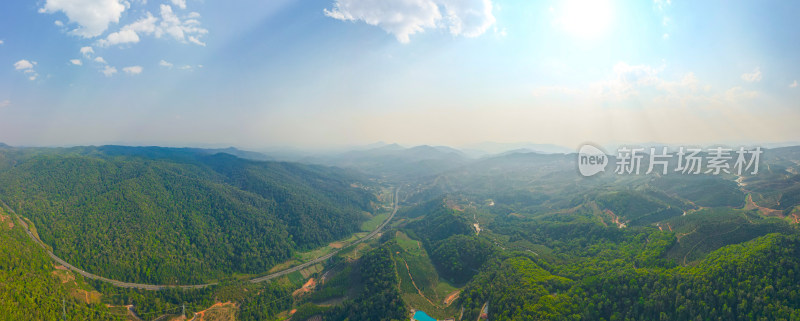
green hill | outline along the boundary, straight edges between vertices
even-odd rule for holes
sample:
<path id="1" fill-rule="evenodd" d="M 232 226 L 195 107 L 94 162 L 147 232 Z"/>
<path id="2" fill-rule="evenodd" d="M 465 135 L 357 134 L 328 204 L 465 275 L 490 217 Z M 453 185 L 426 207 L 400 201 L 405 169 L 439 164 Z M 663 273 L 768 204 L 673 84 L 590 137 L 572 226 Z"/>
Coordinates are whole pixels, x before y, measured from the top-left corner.
<path id="1" fill-rule="evenodd" d="M 9 320 L 60 320 L 63 312 L 68 311 L 68 320 L 123 320 L 109 314 L 109 309 L 99 304 L 100 294 L 92 289 L 78 276 L 68 271 L 55 269 L 45 251 L 29 238 L 13 216 L 8 213 L 0 205 L 0 315 L 0 319 Z"/>
<path id="2" fill-rule="evenodd" d="M 165 284 L 202 283 L 234 273 L 263 273 L 274 265 L 289 258 L 295 250 L 312 248 L 359 231 L 359 225 L 365 218 L 362 212 L 370 211 L 374 196 L 367 190 L 351 186 L 358 178 L 336 169 L 285 163 L 248 161 L 226 154 L 209 155 L 191 150 L 113 147 L 109 148 L 84 148 L 69 150 L 46 150 L 22 155 L 7 153 L 15 158 L 15 167 L 0 173 L 0 196 L 20 214 L 33 220 L 42 240 L 53 248 L 54 253 L 78 267 L 106 277 L 133 282 Z"/>

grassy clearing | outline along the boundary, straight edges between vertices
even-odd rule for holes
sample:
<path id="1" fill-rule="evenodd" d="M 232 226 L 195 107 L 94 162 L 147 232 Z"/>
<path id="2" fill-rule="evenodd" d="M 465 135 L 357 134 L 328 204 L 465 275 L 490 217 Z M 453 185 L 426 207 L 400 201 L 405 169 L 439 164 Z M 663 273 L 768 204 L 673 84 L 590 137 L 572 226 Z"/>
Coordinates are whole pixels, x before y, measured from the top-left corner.
<path id="1" fill-rule="evenodd" d="M 332 242 L 328 245 L 307 251 L 295 253 L 293 258 L 273 266 L 267 273 L 272 273 L 287 269 L 315 259 L 330 253 L 335 250 L 346 247 L 369 233 L 364 232 L 358 232 L 360 233 L 355 233 L 347 238 Z M 249 275 L 241 274 L 249 278 L 250 278 L 256 275 Z M 364 248 L 360 245 L 359 246 L 359 251 Z"/>
<path id="2" fill-rule="evenodd" d="M 413 308 L 421 310 L 438 319 L 443 319 L 455 316 L 457 312 L 455 306 L 445 307 L 443 302 L 447 295 L 459 289 L 441 279 L 440 278 L 425 249 L 419 242 L 398 231 L 395 236 L 398 245 L 397 250 L 396 268 L 400 279 L 400 288 L 404 301 Z M 422 292 L 421 296 L 417 290 Z"/>
<path id="3" fill-rule="evenodd" d="M 323 256 L 335 250 L 335 249 L 328 245 L 320 248 L 305 252 L 299 252 L 295 254 L 295 260 L 302 262 L 307 262 L 319 257 Z"/>
<path id="4" fill-rule="evenodd" d="M 370 242 L 366 242 L 358 244 L 354 247 L 350 247 L 345 251 L 339 253 L 339 255 L 346 259 L 355 260 L 359 258 L 365 253 L 372 249 Z"/>
<path id="5" fill-rule="evenodd" d="M 370 231 L 374 230 L 389 216 L 390 212 L 383 212 L 383 213 L 373 216 L 367 221 L 363 223 L 362 222 L 361 229 L 363 231 Z"/>
<path id="6" fill-rule="evenodd" d="M 319 263 L 321 264 L 316 264 L 299 271 L 302 275 L 304 278 L 308 278 L 315 273 L 321 272 L 324 268 L 323 264 Z"/>
<path id="7" fill-rule="evenodd" d="M 305 279 L 300 271 L 296 271 L 287 275 L 288 280 L 296 287 L 302 286 L 302 285 L 305 281 Z"/>
<path id="8" fill-rule="evenodd" d="M 411 274 L 417 286 L 423 293 L 426 297 L 434 302 L 442 301 L 444 297 L 439 297 L 435 290 L 439 282 L 438 274 L 427 256 L 412 256 L 406 258 Z"/>
<path id="9" fill-rule="evenodd" d="M 412 283 L 410 278 L 409 273 L 403 261 L 401 260 L 395 260 L 397 273 L 400 279 L 400 289 L 401 293 L 416 294 L 417 290 Z"/>
<path id="10" fill-rule="evenodd" d="M 447 295 L 459 289 L 459 288 L 456 287 L 445 281 L 441 280 L 440 280 L 435 289 L 436 293 L 442 298 L 442 302 Z"/>
<path id="11" fill-rule="evenodd" d="M 407 235 L 403 232 L 397 231 L 395 235 L 395 239 L 396 239 L 399 246 L 405 251 L 410 254 L 421 255 L 423 250 L 422 251 L 421 246 L 418 241 L 412 239 Z"/>
<path id="12" fill-rule="evenodd" d="M 276 265 L 271 268 L 268 272 L 268 273 L 272 273 L 280 271 L 303 263 L 298 260 L 294 259 L 289 260 Z"/>

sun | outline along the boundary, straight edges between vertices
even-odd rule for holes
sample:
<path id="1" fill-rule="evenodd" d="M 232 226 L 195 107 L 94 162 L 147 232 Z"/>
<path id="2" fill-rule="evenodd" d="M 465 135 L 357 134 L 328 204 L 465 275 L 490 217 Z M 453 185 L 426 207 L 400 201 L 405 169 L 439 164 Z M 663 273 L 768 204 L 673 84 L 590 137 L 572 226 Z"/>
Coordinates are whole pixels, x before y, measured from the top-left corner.
<path id="1" fill-rule="evenodd" d="M 578 37 L 591 39 L 600 37 L 607 32 L 613 20 L 613 9 L 610 0 L 565 0 L 558 7 L 550 9 L 557 15 L 556 22 L 563 30 L 572 35 Z"/>

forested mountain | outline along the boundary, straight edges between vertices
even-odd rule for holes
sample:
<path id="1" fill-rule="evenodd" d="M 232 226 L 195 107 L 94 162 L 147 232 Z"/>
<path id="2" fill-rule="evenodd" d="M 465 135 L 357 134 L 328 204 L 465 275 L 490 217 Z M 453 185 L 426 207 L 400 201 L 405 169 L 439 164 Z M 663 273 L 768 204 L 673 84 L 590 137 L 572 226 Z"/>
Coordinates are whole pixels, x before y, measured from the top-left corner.
<path id="1" fill-rule="evenodd" d="M 32 220 L 42 240 L 53 248 L 54 254 L 83 269 L 106 277 L 135 282 L 163 284 L 201 283 L 233 273 L 261 273 L 290 257 L 294 250 L 312 248 L 359 231 L 359 223 L 365 219 L 363 212 L 372 210 L 373 193 L 363 188 L 363 180 L 343 171 L 325 167 L 282 163 L 249 161 L 225 154 L 211 155 L 190 150 L 159 148 L 134 148 L 111 146 L 68 150 L 0 151 L 5 157 L 13 160 L 14 167 L 0 173 L 0 197 L 22 215 Z"/>
<path id="2" fill-rule="evenodd" d="M 221 284 L 200 290 L 147 291 L 123 289 L 99 281 L 81 282 L 63 289 L 48 274 L 58 275 L 42 250 L 31 245 L 3 248 L 5 296 L 20 301 L 25 296 L 49 300 L 46 290 L 68 298 L 77 288 L 102 298 L 72 303 L 74 314 L 90 319 L 114 318 L 99 302 L 112 305 L 115 313 L 129 303 L 137 313 L 170 317 L 185 305 L 194 313 L 210 307 L 226 307 L 229 316 L 245 320 L 403 320 L 419 309 L 438 319 L 477 320 L 482 313 L 492 320 L 785 320 L 800 319 L 800 250 L 799 209 L 793 194 L 798 188 L 796 151 L 791 148 L 765 154 L 762 175 L 601 175 L 587 179 L 577 175 L 573 156 L 515 152 L 474 160 L 431 146 L 411 150 L 389 145 L 377 153 L 387 160 L 396 155 L 417 156 L 361 170 L 355 162 L 347 169 L 293 163 L 256 161 L 203 149 L 107 146 L 51 149 L 0 147 L 0 198 L 33 223 L 35 233 L 69 263 L 107 277 L 146 283 L 181 284 L 217 281 Z M 389 215 L 394 193 L 385 186 L 401 186 L 398 210 L 380 236 L 358 244 L 335 242 L 362 230 L 360 224 L 368 217 L 376 222 Z M 247 283 L 248 274 L 263 273 L 279 263 L 331 253 L 336 248 L 332 258 L 261 284 Z M 426 155 L 438 155 L 437 162 L 453 157 L 453 162 L 441 168 L 411 166 Z M 9 245 L 26 242 L 18 225 L 3 235 Z M 20 288 L 26 273 L 38 278 L 29 291 Z M 57 315 L 57 300 L 43 308 L 44 316 Z M 359 172 L 381 176 L 382 188 Z M 354 162 L 375 151 L 352 154 Z"/>
<path id="3" fill-rule="evenodd" d="M 334 308 L 323 315 L 326 320 L 345 320 L 360 321 L 383 320 L 401 320 L 406 317 L 407 309 L 401 298 L 397 287 L 398 277 L 395 268 L 395 259 L 391 250 L 391 243 L 384 244 L 361 257 L 358 265 L 359 295 L 352 300 L 345 301 L 343 305 Z"/>
<path id="4" fill-rule="evenodd" d="M 496 261 L 493 267 L 476 277 L 468 288 L 469 294 L 463 299 L 471 317 L 475 317 L 483 303 L 488 301 L 492 320 L 774 320 L 792 320 L 800 318 L 800 302 L 798 298 L 800 279 L 796 270 L 800 263 L 800 239 L 796 236 L 771 234 L 743 244 L 726 247 L 713 253 L 699 265 L 690 267 L 654 267 L 644 268 L 623 264 L 599 270 L 575 269 L 585 263 L 554 266 L 528 256 L 515 256 Z"/>
<path id="5" fill-rule="evenodd" d="M 76 304 L 72 298 L 77 293 L 82 294 L 87 292 L 82 288 L 86 285 L 77 280 L 67 271 L 55 271 L 50 259 L 42 248 L 38 246 L 26 235 L 21 225 L 0 206 L 0 315 L 0 319 L 7 320 L 60 320 L 66 304 L 69 304 L 70 316 L 69 320 L 119 320 L 108 315 L 108 310 L 94 301 L 95 305 Z M 61 302 L 66 298 L 70 298 L 68 301 Z"/>
<path id="6" fill-rule="evenodd" d="M 493 254 L 495 250 L 494 245 L 484 239 L 476 237 L 474 228 L 462 212 L 448 207 L 445 200 L 437 198 L 408 210 L 403 214 L 415 217 L 424 216 L 423 218 L 409 223 L 404 230 L 412 237 L 421 240 L 440 276 L 456 284 L 463 284 L 471 278 Z"/>
<path id="7" fill-rule="evenodd" d="M 429 210 L 423 219 L 410 222 L 408 226 L 409 231 L 413 236 L 422 240 L 427 244 L 434 244 L 453 235 L 463 234 L 464 235 L 474 233 L 471 225 L 464 216 L 458 215 L 458 211 L 447 207 L 443 199 L 435 199 L 421 207 Z"/>

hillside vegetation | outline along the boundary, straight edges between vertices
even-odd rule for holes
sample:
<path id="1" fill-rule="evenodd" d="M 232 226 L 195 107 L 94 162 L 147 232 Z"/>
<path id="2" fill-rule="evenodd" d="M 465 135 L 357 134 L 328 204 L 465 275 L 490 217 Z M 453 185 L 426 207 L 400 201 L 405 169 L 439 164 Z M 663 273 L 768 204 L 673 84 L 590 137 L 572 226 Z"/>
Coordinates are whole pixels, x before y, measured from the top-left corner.
<path id="1" fill-rule="evenodd" d="M 133 149 L 117 147 L 109 150 L 99 149 L 77 153 L 47 152 L 17 159 L 15 167 L 0 173 L 0 197 L 20 214 L 32 220 L 42 240 L 53 248 L 54 253 L 77 267 L 110 278 L 133 282 L 163 284 L 185 284 L 202 283 L 234 273 L 263 273 L 276 264 L 290 258 L 295 250 L 313 248 L 358 231 L 375 198 L 369 190 L 350 186 L 359 179 L 332 168 L 284 163 L 248 161 L 225 154 L 206 155 L 166 149 Z"/>

